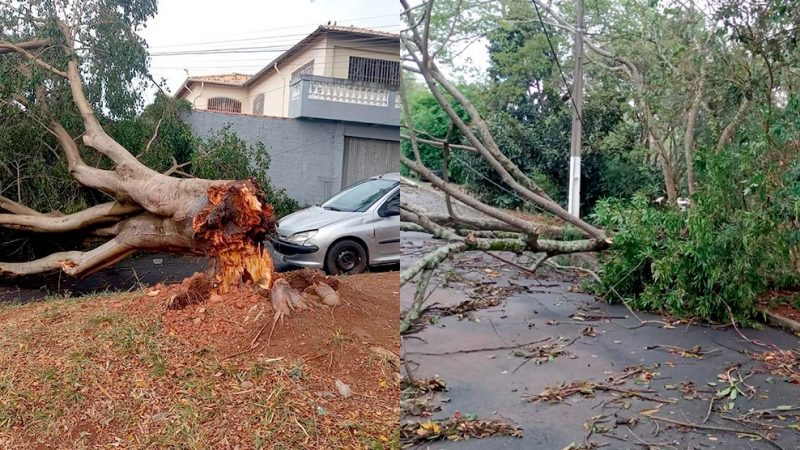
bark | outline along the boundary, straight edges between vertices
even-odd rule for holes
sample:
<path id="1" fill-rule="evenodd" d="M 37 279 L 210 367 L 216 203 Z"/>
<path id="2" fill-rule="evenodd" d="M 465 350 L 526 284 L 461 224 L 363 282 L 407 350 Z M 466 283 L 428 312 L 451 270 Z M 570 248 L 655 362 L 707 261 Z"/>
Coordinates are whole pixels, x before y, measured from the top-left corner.
<path id="1" fill-rule="evenodd" d="M 20 49 L 27 51 L 39 49 L 50 45 L 50 40 L 39 39 L 35 40 L 13 44 L 7 43 L 0 43 L 0 55 L 8 53 L 16 52 Z"/>
<path id="2" fill-rule="evenodd" d="M 677 202 L 678 195 L 677 186 L 675 180 L 675 175 L 674 168 L 668 156 L 666 155 L 660 154 L 662 161 L 662 169 L 667 195 L 667 203 L 674 206 Z"/>
<path id="3" fill-rule="evenodd" d="M 420 277 L 413 303 L 404 316 L 400 324 L 400 335 L 406 334 L 411 327 L 419 318 L 423 310 L 424 302 L 428 299 L 426 294 L 428 285 L 433 272 L 433 269 L 426 269 Z"/>
<path id="4" fill-rule="evenodd" d="M 448 216 L 426 213 L 427 218 L 440 225 L 447 226 L 458 230 L 462 229 L 490 231 L 518 232 L 520 230 L 502 221 L 488 219 L 484 220 L 470 217 L 448 217 Z M 563 234 L 563 228 L 544 224 L 536 224 L 540 236 L 557 237 Z"/>
<path id="5" fill-rule="evenodd" d="M 738 125 L 745 113 L 752 103 L 750 99 L 743 97 L 739 108 L 732 119 L 725 128 L 721 134 L 716 147 L 716 151 L 719 152 L 732 140 Z"/>
<path id="6" fill-rule="evenodd" d="M 41 216 L 44 215 L 26 206 L 0 195 L 0 210 L 5 210 L 13 214 L 23 214 L 35 216 Z"/>
<path id="7" fill-rule="evenodd" d="M 0 214 L 0 226 L 15 229 L 27 231 L 49 233 L 60 233 L 81 230 L 97 225 L 118 222 L 122 217 L 142 210 L 137 205 L 124 205 L 117 202 L 110 202 L 89 208 L 78 213 L 64 216 L 51 217 L 38 214 L 34 215 L 28 214 Z"/>
<path id="8" fill-rule="evenodd" d="M 156 172 L 143 164 L 121 145 L 107 134 L 99 122 L 85 94 L 77 56 L 70 46 L 72 33 L 63 22 L 60 27 L 68 43 L 65 49 L 66 69 L 51 67 L 28 50 L 48 45 L 45 40 L 14 44 L 0 39 L 0 54 L 14 52 L 67 81 L 74 105 L 80 113 L 84 128 L 82 144 L 109 158 L 114 168 L 106 170 L 89 166 L 82 160 L 78 145 L 58 120 L 51 116 L 42 121 L 57 139 L 65 154 L 70 174 L 78 183 L 107 193 L 117 200 L 64 216 L 45 215 L 0 196 L 0 208 L 8 213 L 0 214 L 0 227 L 47 233 L 83 231 L 111 238 L 100 246 L 87 251 L 72 251 L 56 253 L 34 261 L 15 263 L 0 263 L 0 277 L 32 274 L 52 270 L 61 270 L 71 276 L 83 276 L 109 266 L 139 250 L 161 251 L 208 255 L 210 259 L 218 290 L 224 292 L 234 283 L 250 280 L 268 290 L 272 285 L 273 265 L 268 253 L 260 244 L 276 228 L 271 207 L 254 181 L 180 179 Z M 37 91 L 37 102 L 42 102 L 46 97 L 44 83 Z"/>
<path id="9" fill-rule="evenodd" d="M 445 245 L 419 259 L 413 264 L 401 272 L 400 277 L 400 285 L 403 285 L 424 269 L 433 269 L 440 263 L 453 253 L 457 253 L 466 250 L 466 245 L 462 242 Z"/>
<path id="10" fill-rule="evenodd" d="M 691 199 L 697 190 L 697 183 L 694 171 L 693 163 L 694 157 L 694 134 L 697 117 L 702 100 L 703 92 L 703 86 L 701 82 L 687 115 L 687 121 L 684 139 L 684 153 L 685 157 L 688 191 Z"/>
<path id="11" fill-rule="evenodd" d="M 407 222 L 415 223 L 432 233 L 435 237 L 451 242 L 418 259 L 414 264 L 401 273 L 401 286 L 407 282 L 423 269 L 432 269 L 454 253 L 477 250 L 486 251 L 500 251 L 545 253 L 547 257 L 563 254 L 598 251 L 608 248 L 610 242 L 604 239 L 587 239 L 567 241 L 540 239 L 535 236 L 529 236 L 525 239 L 513 238 L 500 238 L 478 239 L 472 233 L 465 238 L 457 234 L 453 229 L 438 225 L 429 219 L 425 214 L 411 206 L 406 204 L 401 207 L 401 219 Z"/>

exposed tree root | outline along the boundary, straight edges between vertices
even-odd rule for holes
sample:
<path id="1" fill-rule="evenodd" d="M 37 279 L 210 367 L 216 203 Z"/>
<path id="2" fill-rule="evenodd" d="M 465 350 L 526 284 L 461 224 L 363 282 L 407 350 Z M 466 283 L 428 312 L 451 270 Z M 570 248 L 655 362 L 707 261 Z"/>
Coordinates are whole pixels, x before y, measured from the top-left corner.
<path id="1" fill-rule="evenodd" d="M 275 230 L 275 224 L 271 207 L 267 203 L 253 181 L 244 181 L 212 186 L 208 189 L 208 205 L 202 208 L 193 218 L 192 228 L 195 238 L 209 255 L 214 258 L 213 263 L 214 274 L 220 293 L 226 293 L 232 284 L 249 280 L 259 284 L 261 288 L 269 290 L 273 281 L 274 267 L 268 251 L 260 246 L 267 233 Z"/>

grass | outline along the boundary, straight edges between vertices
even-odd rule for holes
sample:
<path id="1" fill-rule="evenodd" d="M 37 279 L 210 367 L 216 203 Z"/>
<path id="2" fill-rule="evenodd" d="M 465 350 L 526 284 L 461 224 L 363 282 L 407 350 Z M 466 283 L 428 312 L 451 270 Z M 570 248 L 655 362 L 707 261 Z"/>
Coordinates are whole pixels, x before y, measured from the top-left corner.
<path id="1" fill-rule="evenodd" d="M 123 307 L 140 297 L 141 293 L 95 295 L 88 298 L 53 298 L 34 304 L 0 304 L 0 406 L 0 448 L 30 448 L 53 447 L 87 448 L 113 446 L 125 448 L 174 448 L 201 449 L 239 446 L 243 448 L 342 448 L 399 449 L 397 437 L 393 437 L 394 419 L 347 405 L 342 399 L 324 400 L 315 394 L 321 388 L 302 360 L 263 361 L 257 358 L 239 363 L 222 363 L 213 349 L 193 349 L 161 330 L 158 311 L 143 315 L 132 314 Z M 331 336 L 331 343 L 342 346 L 354 337 L 339 329 Z"/>

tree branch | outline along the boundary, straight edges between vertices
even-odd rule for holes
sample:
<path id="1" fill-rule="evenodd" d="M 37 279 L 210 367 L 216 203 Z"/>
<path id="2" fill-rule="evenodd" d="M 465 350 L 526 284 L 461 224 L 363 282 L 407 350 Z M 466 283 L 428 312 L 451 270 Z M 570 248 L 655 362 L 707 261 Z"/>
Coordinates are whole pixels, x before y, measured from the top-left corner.
<path id="1" fill-rule="evenodd" d="M 0 50 L 5 50 L 0 52 L 1 53 L 15 52 L 25 57 L 34 63 L 56 75 L 57 75 L 63 78 L 67 78 L 67 73 L 54 67 L 28 51 L 24 48 L 8 41 L 0 40 Z M 34 48 L 40 48 L 41 46 L 37 47 L 31 47 Z"/>
<path id="2" fill-rule="evenodd" d="M 745 96 L 743 96 L 738 110 L 732 119 L 725 128 L 721 134 L 716 147 L 717 152 L 721 151 L 733 138 L 736 128 L 743 117 L 745 112 L 753 102 Z"/>
<path id="3" fill-rule="evenodd" d="M 25 50 L 34 50 L 42 48 L 50 45 L 52 41 L 43 39 L 37 39 L 29 41 L 16 43 L 12 44 L 8 43 L 5 41 L 0 41 L 0 54 L 12 53 L 13 52 L 18 52 L 18 49 Z"/>
<path id="4" fill-rule="evenodd" d="M 5 210 L 13 214 L 20 214 L 34 216 L 43 216 L 45 215 L 24 205 L 19 203 L 0 195 L 0 209 Z"/>
<path id="5" fill-rule="evenodd" d="M 142 210 L 136 205 L 124 205 L 117 202 L 109 202 L 89 208 L 77 213 L 63 216 L 53 217 L 41 215 L 0 214 L 0 227 L 28 231 L 50 233 L 57 233 L 75 231 L 91 227 L 95 225 L 119 221 L 125 216 Z"/>

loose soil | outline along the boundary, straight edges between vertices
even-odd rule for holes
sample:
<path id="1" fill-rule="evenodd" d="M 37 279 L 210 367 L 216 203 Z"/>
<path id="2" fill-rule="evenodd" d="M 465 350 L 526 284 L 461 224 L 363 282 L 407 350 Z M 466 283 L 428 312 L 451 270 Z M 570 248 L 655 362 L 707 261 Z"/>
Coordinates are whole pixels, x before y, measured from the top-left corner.
<path id="1" fill-rule="evenodd" d="M 800 311 L 794 305 L 790 304 L 781 304 L 783 305 L 778 305 L 771 308 L 771 311 L 777 314 L 790 319 L 800 322 Z"/>
<path id="2" fill-rule="evenodd" d="M 204 274 L 196 274 L 177 285 L 160 285 L 130 294 L 76 299 L 57 299 L 33 304 L 0 306 L 0 429 L 0 448 L 178 448 L 396 448 L 398 444 L 399 407 L 398 326 L 399 294 L 398 275 L 392 272 L 333 278 L 305 270 L 281 274 L 292 286 L 301 290 L 313 281 L 326 282 L 337 289 L 343 304 L 330 309 L 310 297 L 313 309 L 295 312 L 268 337 L 273 314 L 270 304 L 249 285 L 237 287 L 224 295 L 214 295 Z M 352 395 L 344 399 L 335 385 L 337 378 L 351 387 Z"/>
<path id="3" fill-rule="evenodd" d="M 800 293 L 796 288 L 791 290 L 782 290 L 770 292 L 759 300 L 759 306 L 775 314 L 800 322 L 800 301 L 798 300 Z"/>

